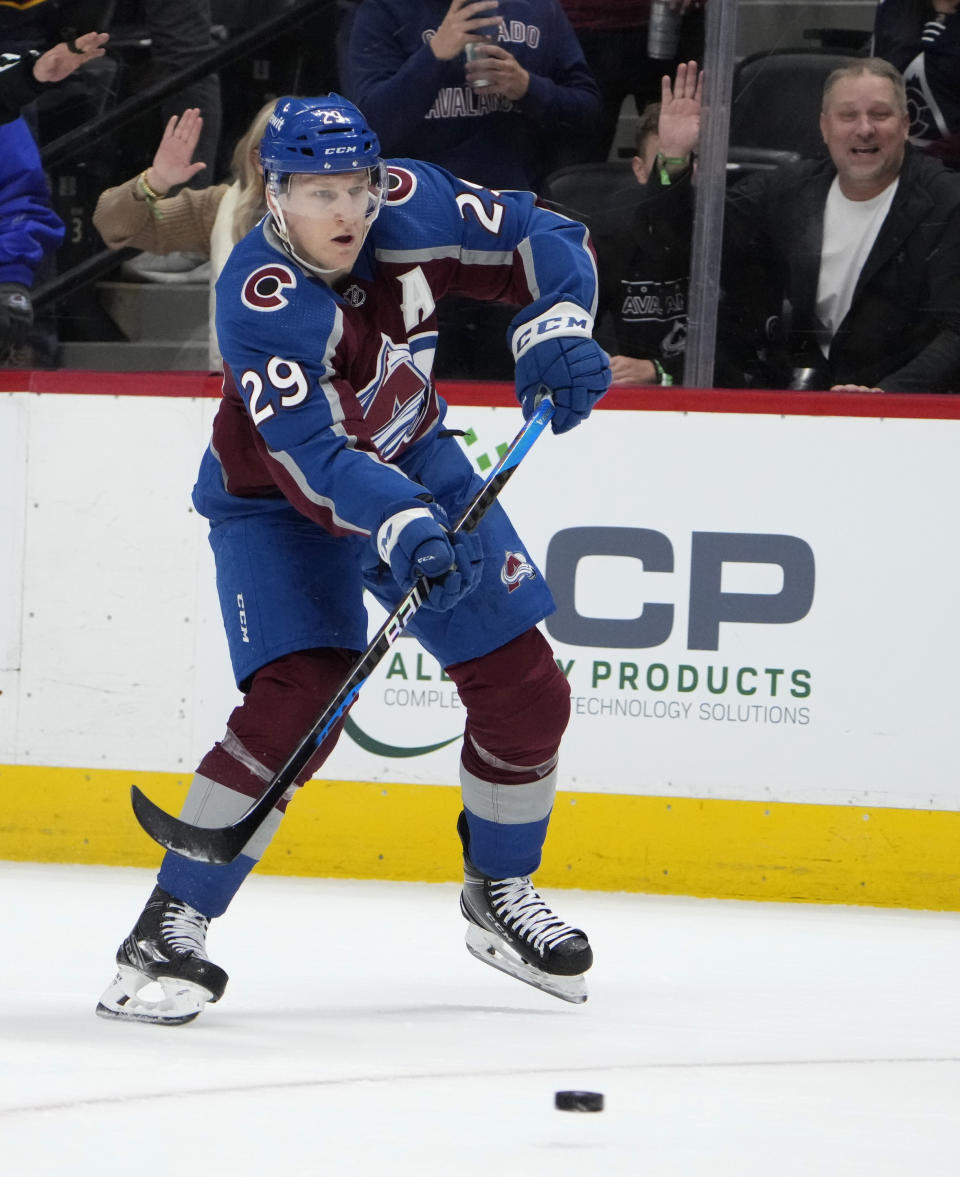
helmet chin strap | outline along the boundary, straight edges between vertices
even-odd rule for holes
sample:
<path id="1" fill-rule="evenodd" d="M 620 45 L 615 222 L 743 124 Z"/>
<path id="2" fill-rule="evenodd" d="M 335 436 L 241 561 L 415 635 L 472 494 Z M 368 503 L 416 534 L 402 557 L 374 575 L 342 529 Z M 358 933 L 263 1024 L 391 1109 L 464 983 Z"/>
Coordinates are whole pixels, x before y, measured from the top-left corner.
<path id="1" fill-rule="evenodd" d="M 297 263 L 310 272 L 326 280 L 326 276 L 342 274 L 342 267 L 326 269 L 302 257 L 296 250 L 291 241 L 283 212 L 273 193 L 267 190 L 266 195 L 267 207 L 273 218 L 277 234 L 286 251 Z M 364 229 L 361 241 L 361 248 L 380 209 L 380 202 L 373 212 L 365 217 Z"/>

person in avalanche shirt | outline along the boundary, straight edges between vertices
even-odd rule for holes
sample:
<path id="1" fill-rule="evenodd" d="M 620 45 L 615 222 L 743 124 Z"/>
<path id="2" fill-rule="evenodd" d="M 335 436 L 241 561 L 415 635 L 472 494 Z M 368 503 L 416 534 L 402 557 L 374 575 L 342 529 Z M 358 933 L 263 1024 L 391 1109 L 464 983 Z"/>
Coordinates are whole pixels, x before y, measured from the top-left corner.
<path id="1" fill-rule="evenodd" d="M 539 193 L 562 139 L 594 127 L 600 112 L 600 95 L 574 31 L 556 0 L 421 0 L 364 0 L 357 11 L 350 35 L 345 90 L 377 128 L 387 154 L 404 155 L 439 164 L 455 174 L 496 189 L 527 189 Z M 465 47 L 484 36 L 481 59 L 472 65 L 465 60 Z"/>
<path id="2" fill-rule="evenodd" d="M 455 174 L 494 188 L 540 192 L 568 142 L 594 131 L 600 108 L 600 94 L 575 34 L 557 0 L 387 0 L 364 0 L 355 13 L 345 67 L 345 90 L 376 126 L 387 154 L 408 156 L 439 164 Z M 448 297 L 440 310 L 441 336 L 435 369 L 440 377 L 509 380 L 512 374 L 501 344 L 512 313 L 504 306 L 481 306 L 462 297 Z M 474 61 L 467 61 L 468 48 L 480 54 Z"/>

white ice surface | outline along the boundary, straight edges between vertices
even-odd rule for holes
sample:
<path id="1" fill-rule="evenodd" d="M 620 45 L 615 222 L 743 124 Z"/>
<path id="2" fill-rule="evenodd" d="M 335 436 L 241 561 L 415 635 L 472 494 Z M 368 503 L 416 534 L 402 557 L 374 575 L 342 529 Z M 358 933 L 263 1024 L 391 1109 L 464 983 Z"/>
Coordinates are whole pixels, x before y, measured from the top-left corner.
<path id="1" fill-rule="evenodd" d="M 564 918 L 588 928 L 597 958 L 585 1007 L 559 1002 L 485 967 L 466 954 L 455 886 L 252 877 L 208 939 L 211 956 L 232 975 L 225 997 L 189 1026 L 173 1029 L 106 1022 L 92 1010 L 112 974 L 113 953 L 142 907 L 153 877 L 139 870 L 0 863 L 2 942 L 0 966 L 0 1172 L 5 1177 L 169 1177 L 186 1173 L 203 1177 L 405 1177 L 801 1177 L 955 1177 L 960 1171 L 960 915 L 561 892 L 549 895 Z M 598 1115 L 555 1111 L 553 1093 L 574 1088 L 603 1091 L 607 1109 Z"/>

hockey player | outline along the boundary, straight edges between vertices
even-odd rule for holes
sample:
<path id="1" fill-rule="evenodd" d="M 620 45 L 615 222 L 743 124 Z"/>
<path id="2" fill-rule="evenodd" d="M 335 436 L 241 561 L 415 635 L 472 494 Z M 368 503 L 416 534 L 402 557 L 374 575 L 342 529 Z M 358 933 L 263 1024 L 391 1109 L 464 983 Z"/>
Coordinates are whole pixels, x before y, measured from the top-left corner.
<path id="1" fill-rule="evenodd" d="M 217 329 L 225 364 L 223 398 L 194 491 L 193 503 L 210 521 L 220 598 L 235 677 L 245 699 L 229 718 L 226 735 L 201 759 L 181 816 L 196 825 L 215 827 L 233 823 L 261 793 L 337 688 L 367 637 L 361 589 L 365 587 L 390 611 L 419 574 L 429 578 L 432 591 L 408 628 L 454 680 L 467 713 L 460 771 L 463 809 L 458 825 L 466 866 L 461 906 L 473 955 L 558 997 L 582 1002 L 592 954 L 586 935 L 557 917 L 529 880 L 539 864 L 556 787 L 558 747 L 569 715 L 569 688 L 536 624 L 552 610 L 552 596 L 535 568 L 510 592 L 500 571 L 524 546 L 501 508 L 494 503 L 474 533 L 450 533 L 447 524 L 475 493 L 480 481 L 444 421 L 445 405 L 431 380 L 436 301 L 449 290 L 520 305 L 511 331 L 517 393 L 527 417 L 545 390 L 555 398 L 553 429 L 563 433 L 584 419 L 610 382 L 608 358 L 591 337 L 597 276 L 584 226 L 538 207 L 532 193 L 485 190 L 434 166 L 405 159 L 383 163 L 376 135 L 353 104 L 333 94 L 321 99 L 279 99 L 260 147 L 269 213 L 235 248 L 217 284 Z M 146 907 L 117 953 L 118 972 L 96 1009 L 102 1015 L 171 1025 L 188 1021 L 223 994 L 228 975 L 206 956 L 208 920 L 221 915 L 277 829 L 294 786 L 232 864 L 211 866 L 168 852 Z M 313 775 L 334 746 L 339 726 L 317 751 L 296 784 Z M 164 989 L 158 1002 L 141 993 L 151 981 Z"/>

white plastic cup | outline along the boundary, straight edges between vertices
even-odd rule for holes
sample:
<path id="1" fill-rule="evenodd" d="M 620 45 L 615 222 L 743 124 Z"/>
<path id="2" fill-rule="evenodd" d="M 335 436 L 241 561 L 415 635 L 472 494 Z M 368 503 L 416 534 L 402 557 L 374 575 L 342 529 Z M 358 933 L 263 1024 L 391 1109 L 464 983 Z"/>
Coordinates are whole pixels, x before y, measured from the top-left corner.
<path id="1" fill-rule="evenodd" d="M 487 55 L 484 50 L 484 46 L 495 43 L 500 29 L 500 22 L 496 22 L 477 31 L 476 35 L 477 40 L 467 43 L 464 49 L 464 59 L 466 63 L 477 62 L 482 62 Z M 472 89 L 482 89 L 490 84 L 488 79 L 480 78 L 471 82 Z"/>
<path id="2" fill-rule="evenodd" d="M 467 43 L 464 49 L 464 58 L 466 63 L 477 62 L 482 62 L 485 58 L 484 46 L 492 42 L 485 39 Z M 489 80 L 485 78 L 476 78 L 469 83 L 473 89 L 480 89 L 486 87 L 490 84 Z"/>

